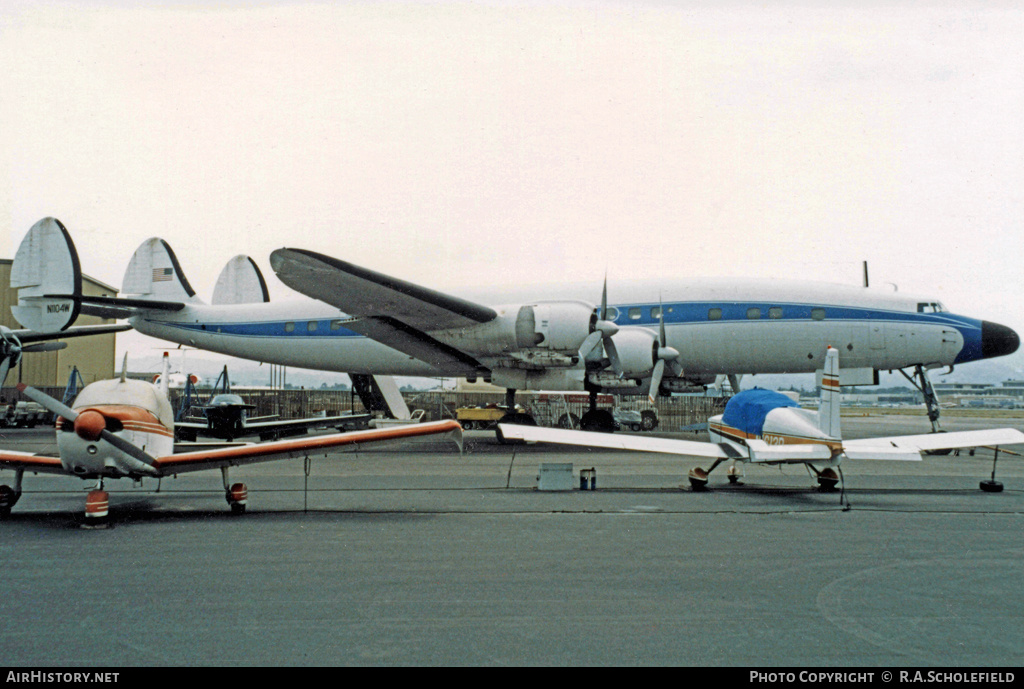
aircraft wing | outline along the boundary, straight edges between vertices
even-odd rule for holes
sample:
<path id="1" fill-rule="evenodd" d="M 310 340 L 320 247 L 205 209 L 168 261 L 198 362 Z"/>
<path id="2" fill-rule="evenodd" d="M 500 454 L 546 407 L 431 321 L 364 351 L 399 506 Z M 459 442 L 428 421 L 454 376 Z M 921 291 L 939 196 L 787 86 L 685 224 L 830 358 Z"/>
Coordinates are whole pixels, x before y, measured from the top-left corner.
<path id="1" fill-rule="evenodd" d="M 247 420 L 244 429 L 245 433 L 259 433 L 278 430 L 294 430 L 321 427 L 336 427 L 347 422 L 366 422 L 371 418 L 371 414 L 345 415 L 314 417 L 299 419 L 294 419 L 259 421 Z"/>
<path id="2" fill-rule="evenodd" d="M 662 453 L 702 458 L 731 459 L 748 459 L 748 451 L 741 446 L 725 443 L 719 444 L 706 442 L 631 435 L 568 430 L 535 426 L 499 424 L 499 428 L 506 439 L 513 439 L 636 451 Z"/>
<path id="3" fill-rule="evenodd" d="M 851 459 L 888 459 L 892 458 L 905 459 L 913 459 L 913 457 L 899 457 L 875 456 L 876 454 L 911 453 L 918 453 L 926 451 L 1024 444 L 1024 432 L 1009 428 L 979 430 L 859 439 L 843 441 L 844 453 Z"/>
<path id="4" fill-rule="evenodd" d="M 306 250 L 283 248 L 271 253 L 271 266 L 285 284 L 303 294 L 336 307 L 355 318 L 344 323 L 345 327 L 418 359 L 447 370 L 454 369 L 474 373 L 484 368 L 472 357 L 429 336 L 428 332 L 466 327 L 492 321 L 498 314 L 491 308 L 379 273 L 327 256 Z"/>
<path id="5" fill-rule="evenodd" d="M 364 445 L 410 440 L 433 435 L 445 435 L 462 447 L 462 429 L 456 421 L 447 420 L 380 429 L 307 437 L 211 450 L 180 453 L 158 458 L 154 462 L 154 466 L 162 476 L 208 469 L 290 458 L 299 458 L 348 450 L 355 450 Z"/>
<path id="6" fill-rule="evenodd" d="M 0 451 L 0 469 L 22 470 L 37 473 L 67 474 L 59 458 L 12 451 Z"/>

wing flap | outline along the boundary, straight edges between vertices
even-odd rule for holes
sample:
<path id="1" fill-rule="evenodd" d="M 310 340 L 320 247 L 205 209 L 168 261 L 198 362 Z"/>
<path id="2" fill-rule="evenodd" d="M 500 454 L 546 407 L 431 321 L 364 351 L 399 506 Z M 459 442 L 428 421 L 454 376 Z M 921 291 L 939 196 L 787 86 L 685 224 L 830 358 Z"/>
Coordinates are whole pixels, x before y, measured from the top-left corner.
<path id="1" fill-rule="evenodd" d="M 832 459 L 832 451 L 827 445 L 809 443 L 770 445 L 761 440 L 749 439 L 746 441 L 750 454 L 749 462 L 754 463 L 801 463 L 826 461 Z"/>
<path id="2" fill-rule="evenodd" d="M 159 473 L 164 476 L 225 466 L 231 466 L 282 459 L 306 457 L 312 455 L 358 449 L 362 445 L 402 441 L 434 435 L 445 435 L 457 443 L 462 449 L 462 429 L 456 421 L 447 420 L 363 431 L 307 437 L 211 450 L 181 453 L 155 459 L 155 466 Z"/>
<path id="3" fill-rule="evenodd" d="M 703 458 L 733 459 L 745 459 L 746 455 L 744 449 L 736 446 L 695 441 L 629 435 L 567 430 L 534 426 L 498 424 L 505 438 L 522 440 L 657 453 L 661 453 Z"/>

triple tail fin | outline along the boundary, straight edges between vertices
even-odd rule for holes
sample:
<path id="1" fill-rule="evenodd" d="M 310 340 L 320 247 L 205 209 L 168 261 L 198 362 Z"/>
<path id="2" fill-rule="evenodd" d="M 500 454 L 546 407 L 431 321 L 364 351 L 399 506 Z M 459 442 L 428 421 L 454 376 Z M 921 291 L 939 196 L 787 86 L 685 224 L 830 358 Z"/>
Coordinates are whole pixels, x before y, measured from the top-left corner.
<path id="1" fill-rule="evenodd" d="M 832 438 L 841 438 L 840 412 L 841 402 L 841 392 L 839 378 L 839 367 L 838 350 L 830 346 L 827 351 L 821 385 L 821 401 L 818 412 L 818 426 L 821 431 Z"/>
<path id="2" fill-rule="evenodd" d="M 196 295 L 184 274 L 173 250 L 163 239 L 154 237 L 145 241 L 134 253 L 127 268 L 122 285 L 122 293 L 135 299 L 172 302 L 203 303 Z"/>

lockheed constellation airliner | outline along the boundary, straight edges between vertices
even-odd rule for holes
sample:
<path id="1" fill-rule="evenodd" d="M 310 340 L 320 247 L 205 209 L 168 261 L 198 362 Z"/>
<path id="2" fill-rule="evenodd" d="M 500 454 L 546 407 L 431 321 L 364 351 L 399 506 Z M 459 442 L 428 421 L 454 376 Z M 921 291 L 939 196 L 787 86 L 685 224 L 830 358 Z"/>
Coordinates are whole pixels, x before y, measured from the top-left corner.
<path id="1" fill-rule="evenodd" d="M 247 257 L 233 258 L 218 281 L 212 305 L 197 297 L 171 247 L 159 237 L 146 240 L 131 257 L 122 286 L 123 298 L 88 297 L 73 293 L 69 278 L 55 267 L 68 264 L 74 248 L 59 220 L 47 217 L 32 227 L 24 241 L 39 249 L 24 254 L 25 274 L 37 276 L 34 284 L 22 279 L 17 317 L 26 328 L 46 327 L 47 308 L 67 303 L 87 314 L 127 317 L 136 331 L 173 342 L 260 362 L 357 374 L 481 378 L 508 390 L 588 390 L 594 400 L 598 392 L 655 396 L 710 384 L 720 375 L 821 372 L 827 347 L 836 347 L 844 356 L 843 385 L 876 383 L 878 371 L 911 370 L 924 389 L 934 424 L 939 410 L 931 393 L 926 371 L 1010 354 L 1019 348 L 1019 335 L 1007 326 L 949 312 L 937 299 L 857 286 L 778 280 L 676 280 L 646 287 L 616 288 L 621 298 L 609 305 L 606 288 L 600 304 L 552 297 L 495 305 L 447 294 L 309 250 L 284 248 L 273 251 L 269 263 L 282 282 L 310 299 L 269 303 L 264 277 Z M 581 422 L 584 429 L 611 430 L 611 414 L 592 406 Z"/>

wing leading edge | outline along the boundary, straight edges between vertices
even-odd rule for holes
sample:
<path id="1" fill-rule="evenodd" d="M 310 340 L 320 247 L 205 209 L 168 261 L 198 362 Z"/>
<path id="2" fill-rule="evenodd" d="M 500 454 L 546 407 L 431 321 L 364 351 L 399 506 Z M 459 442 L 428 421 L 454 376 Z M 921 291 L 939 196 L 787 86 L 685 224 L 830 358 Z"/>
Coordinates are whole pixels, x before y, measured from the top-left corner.
<path id="1" fill-rule="evenodd" d="M 435 435 L 443 435 L 453 440 L 462 451 L 462 428 L 456 421 L 445 420 L 363 431 L 359 431 L 261 443 L 203 451 L 188 452 L 157 458 L 154 466 L 162 476 L 214 468 L 291 458 L 299 458 L 349 449 L 353 450 L 362 445 L 408 440 Z"/>
<path id="2" fill-rule="evenodd" d="M 430 336 L 427 332 L 469 327 L 488 322 L 497 317 L 497 312 L 488 307 L 379 273 L 327 256 L 306 250 L 283 248 L 271 253 L 271 266 L 283 283 L 303 294 L 331 305 L 354 317 L 345 327 L 443 370 L 474 374 L 486 369 L 475 358 Z"/>

